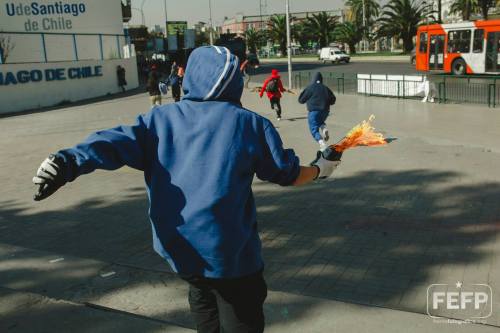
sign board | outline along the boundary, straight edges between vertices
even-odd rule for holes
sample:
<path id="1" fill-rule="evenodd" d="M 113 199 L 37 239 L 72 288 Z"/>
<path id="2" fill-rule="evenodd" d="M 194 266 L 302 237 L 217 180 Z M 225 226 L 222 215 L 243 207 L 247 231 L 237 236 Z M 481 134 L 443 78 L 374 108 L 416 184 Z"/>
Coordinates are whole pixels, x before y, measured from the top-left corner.
<path id="1" fill-rule="evenodd" d="M 53 33 L 74 33 L 111 34 L 123 34 L 123 22 L 122 15 L 121 0 L 57 0 L 2 0 L 0 3 L 0 31 L 16 32 Z"/>
<path id="2" fill-rule="evenodd" d="M 178 33 L 183 34 L 184 32 L 187 28 L 187 21 L 167 21 L 167 34 L 170 35 L 175 35 Z"/>
<path id="3" fill-rule="evenodd" d="M 188 49 L 195 48 L 195 30 L 193 29 L 186 29 L 184 35 L 184 48 Z"/>
<path id="4" fill-rule="evenodd" d="M 178 49 L 177 39 L 177 35 L 173 34 L 175 35 L 168 35 L 168 50 L 171 51 L 177 51 Z"/>

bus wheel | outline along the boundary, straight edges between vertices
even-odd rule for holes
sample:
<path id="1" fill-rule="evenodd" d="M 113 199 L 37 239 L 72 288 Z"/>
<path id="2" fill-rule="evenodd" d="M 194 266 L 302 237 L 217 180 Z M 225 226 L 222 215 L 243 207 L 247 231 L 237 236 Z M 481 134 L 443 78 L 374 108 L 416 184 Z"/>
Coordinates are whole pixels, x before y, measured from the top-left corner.
<path id="1" fill-rule="evenodd" d="M 461 58 L 457 59 L 452 63 L 452 73 L 455 75 L 465 75 L 466 73 L 466 65 L 465 61 Z"/>

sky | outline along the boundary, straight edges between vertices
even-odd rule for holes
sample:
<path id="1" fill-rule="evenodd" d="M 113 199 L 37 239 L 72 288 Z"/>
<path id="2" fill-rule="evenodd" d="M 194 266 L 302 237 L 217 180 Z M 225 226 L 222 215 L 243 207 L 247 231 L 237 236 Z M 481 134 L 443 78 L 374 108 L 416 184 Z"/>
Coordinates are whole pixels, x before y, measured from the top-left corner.
<path id="1" fill-rule="evenodd" d="M 167 4 L 167 14 L 168 20 L 188 21 L 188 25 L 190 26 L 199 21 L 209 22 L 209 0 L 166 0 Z M 212 4 L 212 13 L 214 26 L 221 25 L 225 16 L 232 17 L 239 12 L 245 15 L 259 15 L 259 0 L 210 0 Z M 132 7 L 139 9 L 144 1 L 144 13 L 146 25 L 152 27 L 155 25 L 163 25 L 165 15 L 164 12 L 164 0 L 136 0 L 132 0 Z M 290 9 L 292 12 L 303 11 L 313 11 L 339 9 L 343 7 L 343 0 L 290 0 Z M 260 0 L 264 3 L 268 3 L 263 14 L 271 14 L 285 11 L 285 0 Z M 139 10 L 133 10 L 130 24 L 134 25 L 142 23 L 141 15 Z"/>

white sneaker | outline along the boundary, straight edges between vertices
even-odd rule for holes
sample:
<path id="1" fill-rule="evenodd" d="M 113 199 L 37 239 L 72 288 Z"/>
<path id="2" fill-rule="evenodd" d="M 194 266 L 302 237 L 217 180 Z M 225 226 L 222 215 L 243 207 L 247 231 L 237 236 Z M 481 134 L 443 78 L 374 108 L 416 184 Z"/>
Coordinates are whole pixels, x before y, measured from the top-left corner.
<path id="1" fill-rule="evenodd" d="M 277 117 L 277 121 L 280 121 L 282 119 L 279 117 Z"/>
<path id="2" fill-rule="evenodd" d="M 321 136 L 323 140 L 328 141 L 329 139 L 329 132 L 327 127 L 325 126 L 327 125 L 324 125 L 320 127 L 319 131 Z"/>
<path id="3" fill-rule="evenodd" d="M 318 142 L 320 146 L 320 151 L 323 151 L 327 149 L 328 148 L 328 144 L 323 140 L 319 140 Z"/>

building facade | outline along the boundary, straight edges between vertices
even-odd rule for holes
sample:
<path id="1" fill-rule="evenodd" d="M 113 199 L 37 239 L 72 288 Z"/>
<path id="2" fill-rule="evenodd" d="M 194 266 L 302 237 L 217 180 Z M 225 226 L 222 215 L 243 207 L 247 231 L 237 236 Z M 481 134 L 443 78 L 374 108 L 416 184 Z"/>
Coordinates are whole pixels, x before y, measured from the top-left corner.
<path id="1" fill-rule="evenodd" d="M 243 35 L 245 31 L 250 29 L 261 30 L 265 29 L 272 15 L 255 15 L 245 16 L 242 14 L 238 14 L 231 18 L 226 18 L 220 28 L 221 33 L 230 33 L 232 34 Z M 300 22 L 315 14 L 322 12 L 323 11 L 313 11 L 309 12 L 296 12 L 290 13 L 290 16 L 294 18 L 294 22 Z M 339 22 L 344 22 L 346 16 L 344 10 L 339 9 L 337 10 L 328 10 L 326 11 L 330 16 L 339 16 Z M 284 15 L 284 13 L 279 13 L 276 15 Z"/>
<path id="2" fill-rule="evenodd" d="M 134 88 L 138 86 L 137 71 L 134 48 L 128 44 L 124 33 L 123 22 L 127 20 L 122 11 L 127 8 L 127 1 L 115 0 L 78 0 L 74 1 L 34 0 L 29 2 L 22 0 L 9 0 L 0 2 L 0 101 L 0 113 L 9 113 L 75 101 L 119 92 L 117 73 L 118 65 L 126 69 L 127 88 Z"/>

